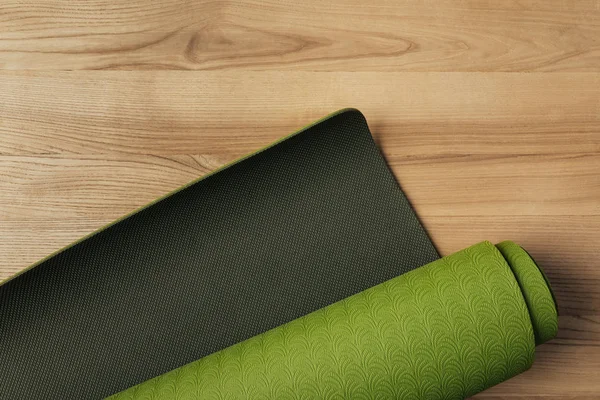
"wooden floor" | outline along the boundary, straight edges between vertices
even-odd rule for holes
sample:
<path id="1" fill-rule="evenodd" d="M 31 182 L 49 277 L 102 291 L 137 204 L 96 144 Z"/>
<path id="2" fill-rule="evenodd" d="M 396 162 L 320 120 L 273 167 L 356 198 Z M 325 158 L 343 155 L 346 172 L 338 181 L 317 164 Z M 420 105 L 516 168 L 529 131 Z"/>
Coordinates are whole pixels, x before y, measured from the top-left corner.
<path id="1" fill-rule="evenodd" d="M 555 0 L 320 1 L 56 0 L 5 0 L 0 3 L 0 280 L 55 250 L 167 192 L 341 107 L 357 107 L 366 114 L 375 138 L 440 251 L 447 254 L 479 241 L 513 239 L 528 249 L 548 273 L 561 309 L 559 338 L 539 348 L 536 364 L 530 371 L 477 396 L 489 399 L 600 399 L 600 2 Z"/>

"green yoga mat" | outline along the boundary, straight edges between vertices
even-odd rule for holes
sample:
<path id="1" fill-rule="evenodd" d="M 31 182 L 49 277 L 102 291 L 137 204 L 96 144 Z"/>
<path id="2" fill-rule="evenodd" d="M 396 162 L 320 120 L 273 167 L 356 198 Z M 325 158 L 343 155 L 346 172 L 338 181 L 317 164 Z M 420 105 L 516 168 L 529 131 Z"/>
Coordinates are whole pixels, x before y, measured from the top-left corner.
<path id="1" fill-rule="evenodd" d="M 122 219 L 42 261 L 0 286 L 0 399 L 98 399 L 120 391 L 276 327 L 439 258 L 436 251 L 394 179 L 371 136 L 364 117 L 357 110 L 343 110 L 193 183 Z"/>
<path id="2" fill-rule="evenodd" d="M 206 399 L 399 399 L 416 400 L 463 399 L 524 371 L 533 364 L 535 346 L 553 338 L 557 332 L 557 309 L 549 286 L 543 274 L 526 252 L 513 242 L 503 242 L 495 246 L 488 242 L 483 242 L 412 271 L 279 327 L 113 396 L 111 400 Z"/>

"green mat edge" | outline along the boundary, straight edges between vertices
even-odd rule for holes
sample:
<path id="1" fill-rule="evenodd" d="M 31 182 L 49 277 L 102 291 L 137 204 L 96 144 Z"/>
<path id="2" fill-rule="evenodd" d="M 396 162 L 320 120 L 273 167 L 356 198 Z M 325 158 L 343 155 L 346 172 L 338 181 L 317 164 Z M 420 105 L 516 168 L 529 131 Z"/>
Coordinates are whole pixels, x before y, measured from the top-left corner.
<path id="1" fill-rule="evenodd" d="M 246 154 L 230 162 L 175 189 L 136 209 L 97 229 L 77 240 L 55 251 L 38 261 L 8 277 L 0 281 L 0 286 L 10 281 L 34 268 L 62 252 L 66 250 L 112 226 L 163 200 L 209 177 L 234 165 L 242 161 L 266 150 L 286 140 L 311 128 L 316 125 L 336 116 L 346 112 L 357 112 L 364 116 L 358 109 L 349 107 L 337 110 L 287 135 L 282 137 L 255 151 Z"/>
<path id="2" fill-rule="evenodd" d="M 511 241 L 504 241 L 494 245 L 498 250 L 506 261 L 513 273 L 517 282 L 520 286 L 524 301 L 528 308 L 535 337 L 535 344 L 539 345 L 548 341 L 556 337 L 558 330 L 558 309 L 555 297 L 549 281 L 543 271 L 525 249 L 516 243 Z"/>

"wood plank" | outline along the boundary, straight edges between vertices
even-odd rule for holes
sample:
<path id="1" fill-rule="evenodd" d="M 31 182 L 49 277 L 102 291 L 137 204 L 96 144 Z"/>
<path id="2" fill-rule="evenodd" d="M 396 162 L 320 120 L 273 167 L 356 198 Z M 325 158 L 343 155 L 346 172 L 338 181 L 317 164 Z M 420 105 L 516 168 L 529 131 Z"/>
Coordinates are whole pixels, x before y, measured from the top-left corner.
<path id="1" fill-rule="evenodd" d="M 551 215 L 600 215 L 600 153 L 576 153 L 563 155 L 513 155 L 485 156 L 429 157 L 415 161 L 398 159 L 389 156 L 389 161 L 396 176 L 402 184 L 419 215 L 451 216 L 455 215 L 462 216 L 486 215 L 490 216 Z"/>
<path id="2" fill-rule="evenodd" d="M 9 0 L 0 4 L 0 68 L 45 70 L 52 69 L 210 69 L 357 71 L 600 71 L 600 9 L 594 0 L 567 2 L 560 0 L 529 0 L 500 2 L 467 0 L 453 1 L 394 2 L 389 0 L 332 2 L 311 0 L 302 2 L 278 1 L 199 1 L 169 0 L 160 2 L 139 0 L 130 1 L 96 0 L 59 1 Z"/>
<path id="3" fill-rule="evenodd" d="M 243 74 L 232 72 L 124 71 L 68 72 L 0 72 L 0 154 L 97 153 L 123 152 L 147 154 L 228 154 L 236 156 L 250 152 L 328 113 L 344 107 L 355 107 L 364 112 L 380 146 L 391 157 L 441 157 L 463 155 L 515 155 L 589 153 L 600 151 L 600 73 L 367 73 L 251 72 Z"/>
<path id="4" fill-rule="evenodd" d="M 576 154 L 561 156 L 516 156 L 492 157 L 466 156 L 454 158 L 431 158 L 416 162 L 387 157 L 392 169 L 419 215 L 426 216 L 569 216 L 600 216 L 600 154 Z M 132 195 L 149 200 L 176 188 L 237 157 L 226 155 L 203 155 L 194 156 L 84 155 L 65 158 L 59 155 L 37 156 L 0 156 L 0 217 L 7 219 L 24 214 L 37 217 L 50 215 L 56 212 L 56 208 L 78 207 L 91 203 L 96 204 L 80 211 L 85 217 L 96 218 L 103 213 L 105 207 L 98 204 L 98 199 L 119 201 Z M 125 214 L 131 206 L 130 202 L 110 204 L 109 208 Z M 19 199 L 43 199 L 44 203 L 35 208 Z"/>

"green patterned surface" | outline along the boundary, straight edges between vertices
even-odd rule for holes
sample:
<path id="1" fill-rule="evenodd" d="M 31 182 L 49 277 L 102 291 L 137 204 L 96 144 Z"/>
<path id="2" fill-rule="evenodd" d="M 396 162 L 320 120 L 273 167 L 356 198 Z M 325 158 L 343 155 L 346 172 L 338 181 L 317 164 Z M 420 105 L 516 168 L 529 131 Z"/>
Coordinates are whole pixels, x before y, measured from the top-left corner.
<path id="1" fill-rule="evenodd" d="M 539 288 L 540 281 L 533 271 L 539 271 L 531 259 L 524 256 L 512 244 L 502 243 L 501 248 L 509 256 L 510 266 L 497 248 L 489 242 L 482 242 L 274 329 L 170 372 L 113 396 L 111 400 L 172 399 L 392 399 L 460 399 L 474 394 L 528 369 L 533 362 L 535 343 L 532 320 L 541 322 L 535 328 L 545 340 L 555 333 L 548 327 L 556 322 L 556 309 L 547 305 L 553 303 L 549 290 L 545 294 Z"/>

